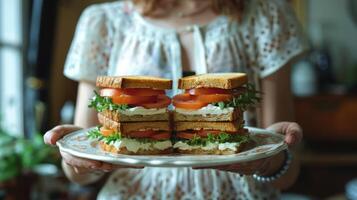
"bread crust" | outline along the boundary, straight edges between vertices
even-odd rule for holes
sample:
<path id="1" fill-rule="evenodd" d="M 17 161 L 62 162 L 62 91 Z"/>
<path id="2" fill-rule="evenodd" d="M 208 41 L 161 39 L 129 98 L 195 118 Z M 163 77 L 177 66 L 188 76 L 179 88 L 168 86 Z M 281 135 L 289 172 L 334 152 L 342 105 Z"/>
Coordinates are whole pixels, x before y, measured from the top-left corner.
<path id="1" fill-rule="evenodd" d="M 160 121 L 168 121 L 169 119 L 169 113 L 167 110 L 166 112 L 161 114 L 147 115 L 133 115 L 129 116 L 121 113 L 118 111 L 114 111 L 106 110 L 100 113 L 102 114 L 102 115 L 117 122 L 141 122 Z"/>
<path id="2" fill-rule="evenodd" d="M 174 121 L 177 122 L 181 122 L 188 121 L 192 122 L 199 121 L 197 122 L 206 121 L 215 122 L 232 121 L 236 121 L 242 118 L 242 115 L 239 109 L 234 109 L 233 111 L 225 114 L 209 114 L 204 116 L 202 115 L 188 115 L 182 114 L 178 112 L 174 111 L 173 113 Z"/>
<path id="3" fill-rule="evenodd" d="M 212 73 L 208 74 L 204 74 L 189 76 L 179 79 L 179 81 L 178 85 L 179 89 L 205 88 L 212 88 L 231 89 L 239 87 L 247 83 L 248 82 L 248 78 L 246 74 L 244 73 Z"/>
<path id="4" fill-rule="evenodd" d="M 112 88 L 148 88 L 165 90 L 166 89 L 172 89 L 172 80 L 168 79 L 150 76 L 98 76 L 96 80 L 96 85 L 97 87 Z"/>
<path id="5" fill-rule="evenodd" d="M 153 122 L 122 122 L 124 123 L 117 122 L 107 117 L 100 113 L 98 113 L 98 119 L 99 121 L 103 126 L 119 132 L 125 135 L 126 134 L 133 131 L 137 131 L 143 129 L 154 130 L 167 131 L 171 131 L 171 129 L 169 121 Z"/>
<path id="6" fill-rule="evenodd" d="M 112 145 L 109 145 L 104 142 L 100 141 L 99 143 L 100 147 L 103 151 L 109 152 L 115 154 L 135 155 L 157 155 L 170 154 L 173 152 L 173 148 L 169 148 L 164 150 L 139 150 L 136 152 L 129 151 L 126 147 L 121 148 L 119 149 Z"/>
<path id="7" fill-rule="evenodd" d="M 175 122 L 174 126 L 174 130 L 177 131 L 196 130 L 202 130 L 200 129 L 207 130 L 218 130 L 230 132 L 235 132 L 240 131 L 242 130 L 241 125 L 244 122 L 240 121 L 234 121 L 232 122 Z"/>

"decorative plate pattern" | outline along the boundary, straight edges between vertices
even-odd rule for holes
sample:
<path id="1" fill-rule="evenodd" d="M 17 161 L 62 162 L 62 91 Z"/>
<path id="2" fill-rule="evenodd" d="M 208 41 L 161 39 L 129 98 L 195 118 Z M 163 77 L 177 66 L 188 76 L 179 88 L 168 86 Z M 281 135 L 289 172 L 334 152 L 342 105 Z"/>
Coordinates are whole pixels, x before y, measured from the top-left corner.
<path id="1" fill-rule="evenodd" d="M 204 167 L 246 162 L 268 157 L 272 156 L 287 148 L 287 146 L 284 142 L 284 136 L 267 130 L 250 127 L 245 127 L 248 128 L 251 136 L 255 144 L 249 149 L 233 155 L 179 155 L 175 154 L 167 155 L 129 155 L 108 153 L 101 150 L 96 140 L 87 138 L 86 133 L 91 129 L 86 129 L 74 132 L 67 135 L 57 142 L 57 146 L 63 151 L 78 157 L 102 161 L 115 164 L 131 166 L 144 166 L 167 167 Z"/>

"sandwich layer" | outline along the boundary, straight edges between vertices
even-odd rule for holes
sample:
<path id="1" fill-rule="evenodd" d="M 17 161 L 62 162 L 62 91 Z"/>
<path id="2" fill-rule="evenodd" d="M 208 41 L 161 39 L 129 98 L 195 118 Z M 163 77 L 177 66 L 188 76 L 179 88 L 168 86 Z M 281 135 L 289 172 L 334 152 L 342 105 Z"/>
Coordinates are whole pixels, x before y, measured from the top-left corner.
<path id="1" fill-rule="evenodd" d="M 172 144 L 170 140 L 163 141 L 159 141 L 154 143 L 144 143 L 134 142 L 136 141 L 131 142 L 125 141 L 128 139 L 123 139 L 119 142 L 117 142 L 112 144 L 108 144 L 102 141 L 99 143 L 102 150 L 116 154 L 138 155 L 148 155 L 167 154 L 172 153 L 173 149 L 172 148 Z"/>
<path id="2" fill-rule="evenodd" d="M 167 109 L 166 108 L 158 109 L 145 109 L 145 108 L 138 110 L 139 109 L 134 109 L 139 107 L 134 107 L 134 108 L 130 108 L 124 111 L 120 110 L 111 111 L 109 110 L 104 110 L 104 111 L 100 113 L 107 118 L 117 122 L 137 122 L 164 121 L 168 121 L 169 119 L 169 113 Z"/>
<path id="3" fill-rule="evenodd" d="M 172 89 L 172 80 L 168 79 L 150 76 L 99 76 L 96 81 L 96 85 L 97 87 L 108 88 L 144 88 L 159 89 L 163 90 L 168 89 Z"/>
<path id="4" fill-rule="evenodd" d="M 179 81 L 178 85 L 179 89 L 205 88 L 212 88 L 231 89 L 236 88 L 242 85 L 247 83 L 248 81 L 247 75 L 243 73 L 211 73 L 209 74 L 203 74 L 199 75 L 189 76 L 179 79 Z"/>
<path id="5" fill-rule="evenodd" d="M 144 130 L 150 130 L 167 131 L 171 131 L 170 125 L 168 121 L 164 121 L 158 122 L 159 121 L 153 122 L 128 122 L 122 123 L 118 122 L 111 118 L 106 116 L 101 113 L 98 113 L 98 119 L 100 123 L 101 124 L 106 127 L 110 129 L 121 133 L 125 135 L 133 131 Z"/>
<path id="6" fill-rule="evenodd" d="M 242 127 L 243 121 L 241 120 L 242 121 L 222 122 L 175 122 L 174 126 L 174 130 L 177 131 L 196 130 L 219 130 L 223 132 L 235 132 L 242 131 Z"/>
<path id="7" fill-rule="evenodd" d="M 239 109 L 231 107 L 222 109 L 216 106 L 210 104 L 197 110 L 189 110 L 177 108 L 176 107 L 173 114 L 174 118 L 174 121 L 210 121 L 214 122 L 223 121 L 235 121 L 242 117 L 240 116 L 242 115 Z"/>
<path id="8" fill-rule="evenodd" d="M 243 150 L 246 143 L 242 143 L 238 144 L 234 143 L 212 144 L 208 144 L 206 147 L 196 145 L 192 146 L 180 141 L 181 142 L 175 143 L 174 148 L 176 151 L 182 154 L 206 155 L 229 155 L 238 153 L 242 151 Z"/>

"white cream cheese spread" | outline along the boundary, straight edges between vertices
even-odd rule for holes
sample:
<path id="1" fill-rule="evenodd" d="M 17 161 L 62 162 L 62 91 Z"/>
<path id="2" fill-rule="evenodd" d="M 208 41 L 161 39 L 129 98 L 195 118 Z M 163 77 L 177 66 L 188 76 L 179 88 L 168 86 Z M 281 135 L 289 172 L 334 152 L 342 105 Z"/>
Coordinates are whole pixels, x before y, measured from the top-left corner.
<path id="1" fill-rule="evenodd" d="M 119 112 L 125 115 L 131 116 L 136 115 L 152 115 L 165 113 L 167 109 L 165 108 L 152 108 L 148 109 L 140 106 L 136 106 L 138 107 L 129 108 L 125 110 L 119 110 Z"/>
<path id="2" fill-rule="evenodd" d="M 239 148 L 240 143 L 227 143 L 229 142 L 223 143 L 217 143 L 219 142 L 212 143 L 210 142 L 205 145 L 206 146 L 196 145 L 190 145 L 184 142 L 180 141 L 176 143 L 175 143 L 173 147 L 176 148 L 183 150 L 192 150 L 196 149 L 209 150 L 216 150 L 216 149 L 220 150 L 224 150 L 228 149 L 233 151 L 237 151 L 238 146 Z"/>
<path id="3" fill-rule="evenodd" d="M 175 109 L 175 111 L 181 114 L 190 115 L 201 115 L 205 116 L 210 114 L 219 115 L 226 114 L 230 113 L 234 111 L 234 108 L 232 107 L 230 107 L 222 109 L 220 107 L 212 105 L 213 104 L 208 104 L 208 105 L 197 110 L 189 110 L 178 108 Z"/>
<path id="4" fill-rule="evenodd" d="M 120 141 L 116 141 L 110 144 L 117 148 L 117 149 L 125 147 L 129 151 L 131 151 L 135 153 L 140 150 L 164 150 L 168 148 L 172 147 L 172 142 L 169 140 L 153 142 L 146 142 L 146 143 L 138 141 L 138 140 L 126 138 L 122 138 Z"/>

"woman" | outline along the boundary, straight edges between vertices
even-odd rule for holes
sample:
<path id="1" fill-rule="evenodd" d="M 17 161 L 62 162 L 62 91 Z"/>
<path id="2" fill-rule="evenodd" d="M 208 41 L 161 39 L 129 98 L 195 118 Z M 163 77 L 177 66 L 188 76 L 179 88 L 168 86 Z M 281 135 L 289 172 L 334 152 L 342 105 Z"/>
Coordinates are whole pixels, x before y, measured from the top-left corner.
<path id="1" fill-rule="evenodd" d="M 206 0 L 134 0 L 94 5 L 87 9 L 81 16 L 70 52 L 69 52 L 64 72 L 67 77 L 79 81 L 75 121 L 75 125 L 61 125 L 47 132 L 44 138 L 46 143 L 53 144 L 64 135 L 72 131 L 93 126 L 98 124 L 95 113 L 87 108 L 87 100 L 91 98 L 96 75 L 131 75 L 135 74 L 161 76 L 176 80 L 181 77 L 184 71 L 193 71 L 197 73 L 224 72 L 238 71 L 247 73 L 250 79 L 264 94 L 261 110 L 247 112 L 246 120 L 251 125 L 266 127 L 286 135 L 285 141 L 291 146 L 298 144 L 302 136 L 301 128 L 295 123 L 283 122 L 275 123 L 281 121 L 292 120 L 292 97 L 290 89 L 290 62 L 304 51 L 300 33 L 290 7 L 282 0 Z M 125 199 L 129 198 L 146 199 L 168 198 L 197 199 L 279 199 L 279 189 L 285 189 L 293 184 L 298 174 L 298 165 L 294 159 L 288 170 L 282 171 L 283 167 L 287 165 L 287 154 L 281 153 L 270 158 L 240 165 L 219 166 L 212 169 L 170 168 L 171 169 L 159 168 L 129 169 L 124 166 L 115 166 L 102 162 L 78 158 L 61 151 L 63 159 L 63 169 L 70 180 L 83 184 L 93 183 L 101 178 L 105 172 L 114 171 L 97 198 L 102 199 Z M 269 181 L 263 181 L 265 177 L 274 177 Z M 177 82 L 173 82 L 176 89 Z"/>

